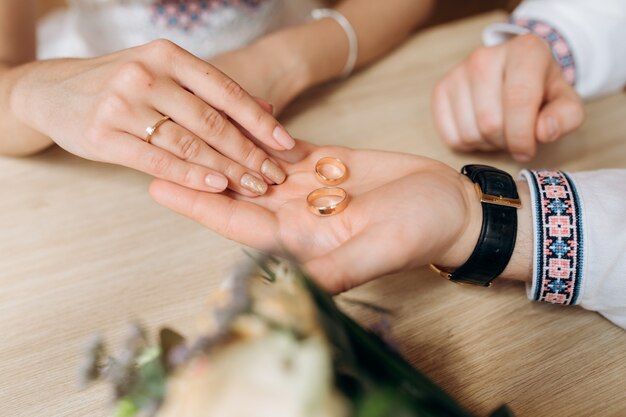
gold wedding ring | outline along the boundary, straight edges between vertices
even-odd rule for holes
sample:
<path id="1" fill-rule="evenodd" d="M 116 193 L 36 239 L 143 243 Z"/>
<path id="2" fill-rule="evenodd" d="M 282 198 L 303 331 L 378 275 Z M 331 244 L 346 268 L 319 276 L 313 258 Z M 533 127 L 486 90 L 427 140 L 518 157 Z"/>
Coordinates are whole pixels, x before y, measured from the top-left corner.
<path id="1" fill-rule="evenodd" d="M 152 126 L 147 127 L 146 130 L 146 136 L 145 141 L 149 144 L 150 144 L 153 136 L 157 131 L 161 125 L 163 125 L 166 121 L 170 120 L 170 116 L 164 116 Z"/>
<path id="2" fill-rule="evenodd" d="M 343 162 L 340 159 L 331 157 L 325 157 L 318 160 L 315 166 L 315 172 L 318 178 L 323 184 L 330 185 L 337 185 L 341 183 L 346 179 L 347 173 L 347 168 Z"/>
<path id="3" fill-rule="evenodd" d="M 347 207 L 349 198 L 347 193 L 344 189 L 337 187 L 323 187 L 313 191 L 307 196 L 307 200 L 309 211 L 318 216 L 331 216 L 342 212 Z"/>

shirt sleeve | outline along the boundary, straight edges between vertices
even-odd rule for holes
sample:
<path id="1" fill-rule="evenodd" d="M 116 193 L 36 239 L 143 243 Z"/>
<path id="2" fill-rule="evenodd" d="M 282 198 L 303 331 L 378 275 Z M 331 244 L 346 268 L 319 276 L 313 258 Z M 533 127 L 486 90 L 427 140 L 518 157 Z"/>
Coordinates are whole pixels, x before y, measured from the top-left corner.
<path id="1" fill-rule="evenodd" d="M 520 176 L 529 183 L 535 228 L 534 245 L 534 264 L 533 279 L 528 288 L 528 295 L 531 300 L 566 305 L 579 305 L 586 309 L 596 311 L 626 330 L 626 238 L 626 170 L 603 170 L 570 174 L 554 170 L 523 170 Z"/>
<path id="2" fill-rule="evenodd" d="M 519 34 L 534 33 L 545 39 L 549 44 L 555 57 L 564 70 L 564 74 L 584 99 L 603 95 L 618 91 L 626 85 L 626 7 L 626 0 L 525 0 L 513 13 L 509 22 L 492 24 L 485 29 L 483 38 L 486 45 L 493 46 Z M 575 70 L 575 79 L 571 76 Z"/>

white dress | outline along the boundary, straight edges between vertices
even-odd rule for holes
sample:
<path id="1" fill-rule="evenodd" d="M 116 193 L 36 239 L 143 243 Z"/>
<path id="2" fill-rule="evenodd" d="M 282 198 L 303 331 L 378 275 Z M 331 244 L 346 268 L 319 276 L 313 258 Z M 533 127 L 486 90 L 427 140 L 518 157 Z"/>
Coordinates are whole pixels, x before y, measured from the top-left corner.
<path id="1" fill-rule="evenodd" d="M 70 7 L 53 13 L 43 18 L 38 27 L 38 59 L 68 57 L 92 57 L 143 44 L 158 38 L 167 38 L 201 58 L 207 59 L 217 54 L 243 46 L 271 31 L 306 20 L 311 10 L 319 5 L 317 0 L 69 0 Z"/>

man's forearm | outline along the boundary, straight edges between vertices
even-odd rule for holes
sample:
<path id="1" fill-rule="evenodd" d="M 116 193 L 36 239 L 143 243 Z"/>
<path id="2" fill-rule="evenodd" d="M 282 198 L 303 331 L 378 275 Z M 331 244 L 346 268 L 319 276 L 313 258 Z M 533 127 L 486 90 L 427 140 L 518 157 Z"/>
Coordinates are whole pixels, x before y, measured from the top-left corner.
<path id="1" fill-rule="evenodd" d="M 515 245 L 511 258 L 506 268 L 499 277 L 530 282 L 532 278 L 533 264 L 533 234 L 534 228 L 532 216 L 532 204 L 528 185 L 526 181 L 516 181 L 517 189 L 522 206 L 517 212 L 517 229 Z M 455 269 L 464 264 L 469 258 L 477 244 L 483 223 L 483 210 L 473 184 L 467 177 L 459 174 L 461 180 L 463 184 L 464 192 L 467 208 L 465 230 L 459 235 L 458 239 L 440 259 L 433 260 L 436 264 Z"/>
<path id="2" fill-rule="evenodd" d="M 522 207 L 517 210 L 517 226 L 516 241 L 512 255 L 508 265 L 501 275 L 502 278 L 506 278 L 530 282 L 532 278 L 533 264 L 533 234 L 534 228 L 532 216 L 532 207 L 529 188 L 526 181 L 517 181 L 517 188 L 520 199 L 522 203 Z"/>

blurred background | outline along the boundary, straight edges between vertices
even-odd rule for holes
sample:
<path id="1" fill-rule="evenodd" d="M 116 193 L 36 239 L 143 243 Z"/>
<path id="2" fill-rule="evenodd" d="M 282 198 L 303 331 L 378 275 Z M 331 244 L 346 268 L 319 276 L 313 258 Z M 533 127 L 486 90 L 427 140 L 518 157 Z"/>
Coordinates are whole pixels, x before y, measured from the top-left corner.
<path id="1" fill-rule="evenodd" d="M 438 0 L 438 6 L 431 20 L 431 25 L 453 20 L 496 9 L 502 9 L 510 11 L 522 0 Z M 40 8 L 39 13 L 42 15 L 57 7 L 63 7 L 67 4 L 67 0 L 39 0 Z"/>

